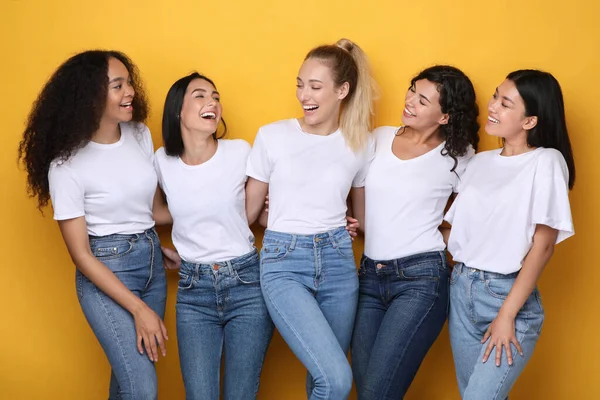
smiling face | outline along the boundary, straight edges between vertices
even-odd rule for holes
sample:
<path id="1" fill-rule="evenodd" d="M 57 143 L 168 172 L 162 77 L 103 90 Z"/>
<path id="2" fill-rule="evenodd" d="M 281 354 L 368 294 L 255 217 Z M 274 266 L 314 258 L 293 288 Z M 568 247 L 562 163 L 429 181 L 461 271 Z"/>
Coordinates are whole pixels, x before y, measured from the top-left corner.
<path id="1" fill-rule="evenodd" d="M 220 102 L 220 96 L 215 87 L 209 82 L 203 79 L 194 79 L 189 84 L 186 90 L 180 114 L 180 121 L 182 129 L 191 132 L 199 132 L 210 135 L 216 132 L 222 113 L 222 106 Z"/>
<path id="2" fill-rule="evenodd" d="M 331 68 L 321 60 L 314 58 L 309 58 L 301 66 L 297 79 L 297 89 L 296 94 L 298 99 L 302 106 L 304 113 L 304 123 L 310 126 L 326 125 L 338 121 L 340 112 L 341 103 L 348 93 L 349 86 L 347 82 L 337 87 L 333 79 Z"/>
<path id="3" fill-rule="evenodd" d="M 448 122 L 448 114 L 442 113 L 440 103 L 440 94 L 438 90 L 437 84 L 426 79 L 422 79 L 415 82 L 408 90 L 405 99 L 405 106 L 402 117 L 403 124 L 411 127 L 417 130 L 425 130 Z"/>
<path id="4" fill-rule="evenodd" d="M 516 138 L 521 139 L 526 141 L 527 131 L 535 126 L 537 122 L 537 117 L 533 116 L 526 116 L 525 105 L 514 83 L 509 80 L 505 80 L 496 90 L 488 104 L 488 118 L 485 127 L 486 132 L 491 135 L 500 137 L 508 140 L 512 140 Z"/>
<path id="5" fill-rule="evenodd" d="M 135 93 L 130 77 L 129 71 L 122 62 L 115 58 L 111 57 L 108 61 L 108 78 L 107 97 L 105 109 L 102 118 L 104 120 L 113 123 L 126 122 L 131 120 L 133 115 L 132 101 L 134 97 Z"/>

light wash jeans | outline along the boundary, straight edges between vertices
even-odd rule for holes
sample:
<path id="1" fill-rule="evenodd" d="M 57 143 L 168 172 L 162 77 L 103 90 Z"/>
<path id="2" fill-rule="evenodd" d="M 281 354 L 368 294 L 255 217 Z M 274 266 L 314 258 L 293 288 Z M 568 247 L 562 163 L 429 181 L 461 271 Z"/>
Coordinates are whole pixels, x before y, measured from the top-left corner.
<path id="1" fill-rule="evenodd" d="M 310 400 L 342 400 L 348 398 L 352 385 L 352 373 L 347 354 L 351 339 L 358 298 L 358 280 L 351 239 L 343 226 L 332 231 L 311 235 L 295 235 L 266 230 L 261 253 L 261 284 L 268 309 L 275 325 L 290 348 L 307 369 L 307 395 Z"/>
<path id="2" fill-rule="evenodd" d="M 109 400 L 150 400 L 157 399 L 157 381 L 154 363 L 150 361 L 146 353 L 140 354 L 137 349 L 137 336 L 133 316 L 98 288 L 77 269 L 76 276 L 76 284 L 78 297 L 81 307 L 88 322 L 104 350 L 112 369 L 109 396 Z M 167 289 L 165 272 L 163 266 L 159 239 L 154 228 L 141 233 L 128 235 L 117 234 L 99 237 L 90 236 L 90 244 L 91 250 L 98 260 L 108 267 L 126 287 L 142 300 L 162 318 L 164 317 Z"/>
<path id="3" fill-rule="evenodd" d="M 481 362 L 487 345 L 480 342 L 489 326 L 498 313 L 513 285 L 518 273 L 514 273 L 506 275 L 478 270 L 459 263 L 453 269 L 450 282 L 450 301 L 449 332 L 460 394 L 464 400 L 499 400 L 506 399 L 512 387 L 530 359 L 540 334 L 544 318 L 544 313 L 539 293 L 536 287 L 515 318 L 516 337 L 521 345 L 524 356 L 520 356 L 515 347 L 511 345 L 513 357 L 513 365 L 509 366 L 505 351 L 503 351 L 500 368 L 495 365 L 495 347 L 486 363 Z"/>

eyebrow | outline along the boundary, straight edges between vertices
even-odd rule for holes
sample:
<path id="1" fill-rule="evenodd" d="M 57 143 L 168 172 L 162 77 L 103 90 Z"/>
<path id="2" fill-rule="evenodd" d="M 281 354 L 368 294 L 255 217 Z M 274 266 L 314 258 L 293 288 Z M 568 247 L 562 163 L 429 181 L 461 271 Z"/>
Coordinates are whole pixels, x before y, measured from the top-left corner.
<path id="1" fill-rule="evenodd" d="M 123 77 L 116 77 L 109 81 L 109 84 L 115 83 L 116 82 L 123 81 L 126 79 Z"/>
<path id="2" fill-rule="evenodd" d="M 315 83 L 313 82 L 319 83 L 323 83 L 323 82 L 317 79 L 311 79 L 310 78 L 309 83 Z M 298 77 L 297 76 L 297 80 L 301 82 L 302 82 L 302 79 Z"/>
<path id="3" fill-rule="evenodd" d="M 429 103 L 431 104 L 431 101 L 425 96 L 421 94 L 419 94 L 420 97 L 424 99 Z"/>
<path id="4" fill-rule="evenodd" d="M 513 100 L 506 96 L 501 96 L 501 98 L 505 100 L 511 102 L 509 103 L 515 104 Z M 499 94 L 498 89 L 497 87 L 495 91 L 497 95 Z"/>
<path id="5" fill-rule="evenodd" d="M 194 89 L 191 93 L 192 96 L 196 91 L 200 91 L 206 93 L 207 91 L 205 89 L 201 88 L 198 88 Z M 215 90 L 216 91 L 212 91 L 212 95 L 213 94 L 221 95 L 220 94 L 219 92 Z"/>

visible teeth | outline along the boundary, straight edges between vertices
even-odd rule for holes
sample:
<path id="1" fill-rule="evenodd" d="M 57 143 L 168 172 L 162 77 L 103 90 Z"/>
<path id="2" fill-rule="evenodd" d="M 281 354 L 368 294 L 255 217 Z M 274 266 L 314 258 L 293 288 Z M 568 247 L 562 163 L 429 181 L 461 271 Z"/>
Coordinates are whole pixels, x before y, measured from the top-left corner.
<path id="1" fill-rule="evenodd" d="M 122 105 L 120 106 L 127 107 L 131 106 L 131 102 L 127 103 L 120 104 Z"/>
<path id="2" fill-rule="evenodd" d="M 317 109 L 319 107 L 316 105 L 305 105 L 304 104 L 303 109 L 309 111 Z"/>
<path id="3" fill-rule="evenodd" d="M 216 118 L 216 114 L 213 112 L 206 112 L 199 115 L 203 118 L 209 118 L 213 119 Z"/>
<path id="4" fill-rule="evenodd" d="M 491 117 L 492 116 L 488 116 L 488 120 L 493 123 L 497 124 L 501 122 L 500 121 L 496 119 Z"/>
<path id="5" fill-rule="evenodd" d="M 406 108 L 405 107 L 404 111 L 411 116 L 416 116 L 415 114 L 411 112 Z"/>

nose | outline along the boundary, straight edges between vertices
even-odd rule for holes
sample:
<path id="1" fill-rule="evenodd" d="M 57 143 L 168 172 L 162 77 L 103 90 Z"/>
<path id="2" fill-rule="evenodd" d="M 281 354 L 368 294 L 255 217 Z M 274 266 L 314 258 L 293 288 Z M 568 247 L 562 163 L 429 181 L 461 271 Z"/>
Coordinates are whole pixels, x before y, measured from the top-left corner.
<path id="1" fill-rule="evenodd" d="M 126 86 L 125 92 L 125 96 L 128 97 L 133 97 L 135 93 L 135 91 L 133 87 L 129 82 Z"/>
<path id="2" fill-rule="evenodd" d="M 298 88 L 298 91 L 297 96 L 300 102 L 304 102 L 304 101 L 309 99 L 311 97 L 307 95 L 306 88 Z"/>
<path id="3" fill-rule="evenodd" d="M 497 104 L 496 100 L 492 97 L 488 103 L 488 108 L 487 106 L 488 112 L 494 113 L 496 109 L 496 104 Z"/>

